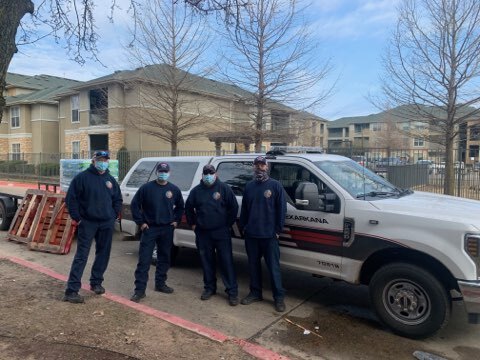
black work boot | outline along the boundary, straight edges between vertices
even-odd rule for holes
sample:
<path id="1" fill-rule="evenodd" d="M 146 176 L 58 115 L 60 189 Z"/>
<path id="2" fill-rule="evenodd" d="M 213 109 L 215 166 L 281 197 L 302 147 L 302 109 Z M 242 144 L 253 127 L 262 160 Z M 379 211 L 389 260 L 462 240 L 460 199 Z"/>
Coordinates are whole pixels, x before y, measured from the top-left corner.
<path id="1" fill-rule="evenodd" d="M 255 302 L 261 301 L 263 300 L 262 296 L 258 296 L 251 293 L 249 293 L 246 297 L 241 300 L 241 304 L 244 305 L 248 305 Z"/>
<path id="2" fill-rule="evenodd" d="M 207 300 L 211 298 L 211 296 L 215 295 L 216 293 L 217 292 L 207 289 L 205 289 L 202 293 L 200 299 L 203 300 Z"/>
<path id="3" fill-rule="evenodd" d="M 228 301 L 229 305 L 232 306 L 237 306 L 239 302 L 239 300 L 237 296 L 230 296 L 229 294 Z"/>
<path id="4" fill-rule="evenodd" d="M 275 300 L 275 310 L 278 312 L 283 312 L 287 309 L 286 308 L 285 304 L 283 300 Z"/>
<path id="5" fill-rule="evenodd" d="M 164 293 L 169 294 L 173 293 L 174 291 L 174 289 L 170 287 L 165 284 L 161 285 L 156 285 L 155 287 L 155 291 Z"/>
<path id="6" fill-rule="evenodd" d="M 102 285 L 98 284 L 94 285 L 92 285 L 90 286 L 90 290 L 94 292 L 95 294 L 100 295 L 105 293 L 105 289 Z"/>
<path id="7" fill-rule="evenodd" d="M 84 298 L 80 295 L 78 293 L 72 292 L 74 293 L 65 293 L 64 298 L 63 296 L 63 301 L 73 303 L 84 303 Z"/>
<path id="8" fill-rule="evenodd" d="M 146 296 L 146 294 L 144 293 L 139 293 L 135 292 L 131 297 L 130 300 L 134 302 L 139 303 L 141 299 L 145 298 Z"/>

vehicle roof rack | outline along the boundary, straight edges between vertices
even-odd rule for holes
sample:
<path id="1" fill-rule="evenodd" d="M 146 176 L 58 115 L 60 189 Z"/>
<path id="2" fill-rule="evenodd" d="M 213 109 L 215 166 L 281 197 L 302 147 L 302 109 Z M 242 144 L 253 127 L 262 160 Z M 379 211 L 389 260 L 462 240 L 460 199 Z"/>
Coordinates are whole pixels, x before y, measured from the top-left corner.
<path id="1" fill-rule="evenodd" d="M 270 150 L 265 154 L 270 155 L 282 155 L 294 153 L 314 153 L 319 154 L 324 153 L 324 152 L 323 148 L 319 147 L 296 146 L 295 146 L 272 146 Z"/>

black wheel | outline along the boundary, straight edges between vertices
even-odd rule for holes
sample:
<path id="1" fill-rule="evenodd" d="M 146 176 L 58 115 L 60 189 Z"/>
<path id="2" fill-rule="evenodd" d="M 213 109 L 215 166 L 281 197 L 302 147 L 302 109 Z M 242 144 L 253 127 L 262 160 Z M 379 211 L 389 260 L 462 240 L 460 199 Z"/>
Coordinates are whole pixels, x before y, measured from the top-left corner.
<path id="1" fill-rule="evenodd" d="M 379 318 L 398 335 L 416 339 L 426 337 L 436 332 L 448 323 L 451 310 L 451 299 L 446 289 L 432 274 L 420 267 L 404 263 L 393 263 L 380 268 L 374 275 L 369 285 L 371 301 Z"/>
<path id="2" fill-rule="evenodd" d="M 0 229 L 1 231 L 5 231 L 8 230 L 12 219 L 7 217 L 7 213 L 5 205 L 2 200 L 1 202 L 0 200 Z"/>

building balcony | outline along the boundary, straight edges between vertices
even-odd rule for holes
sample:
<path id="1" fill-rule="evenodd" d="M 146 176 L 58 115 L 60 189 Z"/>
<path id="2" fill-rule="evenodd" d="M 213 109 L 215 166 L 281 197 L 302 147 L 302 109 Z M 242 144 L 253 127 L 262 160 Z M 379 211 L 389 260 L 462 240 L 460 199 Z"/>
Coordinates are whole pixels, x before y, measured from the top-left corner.
<path id="1" fill-rule="evenodd" d="M 107 125 L 108 123 L 108 109 L 91 109 L 89 115 L 89 124 L 90 126 L 101 125 Z"/>

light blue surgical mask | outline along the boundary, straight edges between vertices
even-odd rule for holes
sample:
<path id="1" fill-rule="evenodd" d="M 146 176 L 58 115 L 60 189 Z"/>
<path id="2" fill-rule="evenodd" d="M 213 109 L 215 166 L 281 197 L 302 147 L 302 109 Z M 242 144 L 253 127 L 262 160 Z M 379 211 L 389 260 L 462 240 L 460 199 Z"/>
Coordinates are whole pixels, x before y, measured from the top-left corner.
<path id="1" fill-rule="evenodd" d="M 170 174 L 165 172 L 161 172 L 157 174 L 158 180 L 163 181 L 167 181 L 169 177 Z"/>
<path id="2" fill-rule="evenodd" d="M 214 174 L 205 174 L 207 175 L 203 175 L 202 178 L 203 182 L 207 185 L 212 185 L 215 181 L 216 178 Z"/>
<path id="3" fill-rule="evenodd" d="M 95 163 L 95 167 L 98 171 L 102 171 L 102 172 L 107 170 L 109 165 L 109 163 L 104 161 L 96 161 Z"/>

